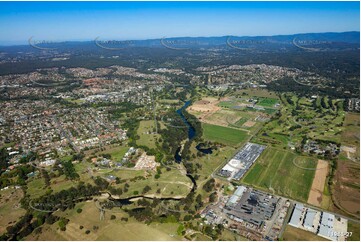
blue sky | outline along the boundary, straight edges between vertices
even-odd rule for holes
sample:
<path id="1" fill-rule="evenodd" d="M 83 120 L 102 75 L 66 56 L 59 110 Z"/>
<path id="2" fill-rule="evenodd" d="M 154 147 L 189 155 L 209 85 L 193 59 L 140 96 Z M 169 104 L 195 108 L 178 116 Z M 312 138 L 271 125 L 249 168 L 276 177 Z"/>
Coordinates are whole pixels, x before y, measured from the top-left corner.
<path id="1" fill-rule="evenodd" d="M 318 32 L 329 32 L 360 31 L 360 7 L 359 2 L 157 2 L 153 3 L 147 2 L 0 2 L 0 44 L 16 44 L 25 43 L 32 36 L 37 40 L 59 41 L 66 40 L 92 40 L 99 36 L 103 39 L 140 39 L 185 36 L 213 36 L 236 35 L 242 36 L 271 35 Z"/>

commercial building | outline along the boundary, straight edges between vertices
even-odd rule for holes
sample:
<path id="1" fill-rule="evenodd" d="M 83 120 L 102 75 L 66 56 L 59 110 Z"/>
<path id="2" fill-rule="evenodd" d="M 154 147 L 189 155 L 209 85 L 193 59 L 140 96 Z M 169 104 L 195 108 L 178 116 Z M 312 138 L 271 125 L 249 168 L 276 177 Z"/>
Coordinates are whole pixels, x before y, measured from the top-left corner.
<path id="1" fill-rule="evenodd" d="M 261 154 L 266 147 L 266 146 L 248 142 L 222 169 L 218 172 L 218 175 L 225 177 L 226 177 L 230 180 L 232 179 L 236 180 L 240 180 L 249 169 L 256 160 Z"/>
<path id="2" fill-rule="evenodd" d="M 265 220 L 271 219 L 275 210 L 278 199 L 268 194 L 242 186 L 240 186 L 230 198 L 227 202 L 224 208 L 223 212 L 232 219 L 236 221 L 249 223 L 259 228 L 264 224 Z"/>
<path id="3" fill-rule="evenodd" d="M 347 233 L 347 219 L 337 217 L 333 214 L 305 207 L 303 204 L 297 203 L 294 208 L 292 216 L 289 222 L 289 225 L 305 230 L 309 231 L 322 237 L 330 240 L 339 241 L 345 241 L 346 239 L 345 237 Z"/>

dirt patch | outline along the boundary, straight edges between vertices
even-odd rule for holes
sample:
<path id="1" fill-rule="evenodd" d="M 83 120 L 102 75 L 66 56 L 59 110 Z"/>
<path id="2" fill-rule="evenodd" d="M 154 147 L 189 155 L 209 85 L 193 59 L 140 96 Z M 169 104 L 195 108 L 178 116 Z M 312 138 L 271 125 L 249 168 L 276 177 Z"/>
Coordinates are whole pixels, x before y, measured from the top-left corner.
<path id="1" fill-rule="evenodd" d="M 248 121 L 244 123 L 243 126 L 248 127 L 253 127 L 256 123 L 253 121 Z"/>
<path id="2" fill-rule="evenodd" d="M 328 173 L 328 162 L 323 160 L 318 160 L 318 162 L 316 170 L 311 189 L 309 195 L 308 199 L 308 203 L 320 207 L 322 202 L 323 193 L 327 175 Z"/>
<path id="3" fill-rule="evenodd" d="M 212 113 L 217 111 L 221 109 L 217 105 L 219 102 L 219 100 L 211 98 L 206 98 L 208 99 L 203 99 L 194 103 L 188 109 L 188 111 L 201 112 Z"/>
<path id="4" fill-rule="evenodd" d="M 353 147 L 347 146 L 341 146 L 341 151 L 345 152 L 347 154 L 347 158 L 351 160 L 355 160 L 354 159 L 353 157 L 356 152 L 356 147 L 352 146 Z"/>
<path id="5" fill-rule="evenodd" d="M 214 113 L 221 109 L 222 108 L 218 107 L 218 103 L 221 101 L 214 98 L 205 98 L 203 99 L 194 103 L 194 104 L 187 108 L 187 111 L 191 112 L 189 113 L 199 112 L 202 114 L 197 114 L 197 118 L 202 121 L 205 120 Z"/>
<path id="6" fill-rule="evenodd" d="M 352 161 L 344 160 L 338 160 L 337 165 L 337 169 L 335 173 L 335 179 L 334 177 L 335 184 L 333 188 L 333 195 L 336 202 L 341 207 L 346 211 L 358 217 L 360 209 L 360 164 Z"/>

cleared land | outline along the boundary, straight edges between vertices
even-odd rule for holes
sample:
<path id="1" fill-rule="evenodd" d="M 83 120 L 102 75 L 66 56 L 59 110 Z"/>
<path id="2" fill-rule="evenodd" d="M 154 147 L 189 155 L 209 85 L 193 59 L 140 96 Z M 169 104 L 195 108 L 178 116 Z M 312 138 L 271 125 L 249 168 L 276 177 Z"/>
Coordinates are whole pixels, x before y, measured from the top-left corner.
<path id="1" fill-rule="evenodd" d="M 244 131 L 239 130 L 215 125 L 207 124 L 202 124 L 203 130 L 203 135 L 206 140 L 208 140 L 222 143 L 226 145 L 234 146 L 240 143 L 241 142 L 245 141 L 248 136 L 246 132 Z"/>
<path id="2" fill-rule="evenodd" d="M 309 170 L 303 169 L 295 165 L 294 162 L 303 167 L 312 168 L 316 168 L 316 160 L 313 158 L 297 156 L 297 155 L 287 151 L 268 147 L 261 155 L 256 162 L 251 168 L 243 179 L 243 182 L 261 189 L 266 190 L 271 193 L 287 196 L 298 200 L 306 202 L 311 188 L 315 172 L 314 170 Z"/>
<path id="3" fill-rule="evenodd" d="M 350 160 L 359 161 L 360 159 L 360 149 L 359 151 L 360 143 L 360 118 L 359 114 L 349 113 L 347 113 L 345 117 L 344 126 L 344 130 L 341 135 L 341 142 L 345 147 L 349 147 L 343 151 Z M 354 151 L 355 149 L 355 152 L 351 152 L 349 151 Z"/>
<path id="4" fill-rule="evenodd" d="M 318 236 L 317 235 L 307 231 L 293 227 L 294 226 L 287 225 L 282 237 L 284 241 L 328 241 L 328 240 L 322 237 Z"/>
<path id="5" fill-rule="evenodd" d="M 194 102 L 190 107 L 188 107 L 187 111 L 192 111 L 205 113 L 214 112 L 220 109 L 217 105 L 219 103 L 218 99 L 210 97 L 206 97 L 208 98 L 203 98 L 202 100 Z"/>
<path id="6" fill-rule="evenodd" d="M 328 172 L 328 162 L 323 160 L 318 160 L 318 162 L 315 175 L 309 195 L 307 203 L 320 207 L 322 203 L 323 197 L 323 193 L 326 181 L 326 179 Z"/>
<path id="7" fill-rule="evenodd" d="M 337 166 L 335 174 L 333 181 L 334 181 L 332 188 L 333 199 L 338 206 L 342 208 L 343 211 L 358 217 L 360 216 L 360 165 L 359 161 L 360 157 L 359 143 L 360 137 L 360 121 L 359 114 L 347 113 L 345 117 L 344 129 L 341 135 L 341 144 L 345 146 L 355 147 L 357 152 L 349 154 L 350 158 L 347 156 L 347 152 L 342 151 L 337 162 Z"/>
<path id="8" fill-rule="evenodd" d="M 336 203 L 343 209 L 347 212 L 356 216 L 359 217 L 360 207 L 360 164 L 349 160 L 345 160 L 339 159 L 338 162 L 334 180 L 335 182 L 333 188 L 333 195 Z"/>

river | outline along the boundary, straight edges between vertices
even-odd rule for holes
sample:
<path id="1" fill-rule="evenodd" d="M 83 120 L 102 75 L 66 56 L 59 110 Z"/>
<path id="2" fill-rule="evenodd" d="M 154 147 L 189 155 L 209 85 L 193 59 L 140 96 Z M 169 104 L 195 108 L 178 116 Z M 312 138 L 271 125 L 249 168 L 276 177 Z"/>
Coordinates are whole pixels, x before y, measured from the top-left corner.
<path id="1" fill-rule="evenodd" d="M 188 139 L 191 140 L 196 136 L 196 131 L 195 129 L 184 116 L 183 112 L 191 103 L 191 101 L 189 100 L 184 103 L 184 104 L 180 109 L 176 110 L 177 113 L 181 118 L 184 123 L 188 128 Z M 204 148 L 204 143 L 199 143 L 196 147 L 197 150 L 205 154 L 212 154 L 212 148 Z M 182 161 L 182 158 L 180 154 L 182 147 L 180 147 L 182 146 L 178 147 L 174 156 L 176 162 L 179 163 Z"/>

